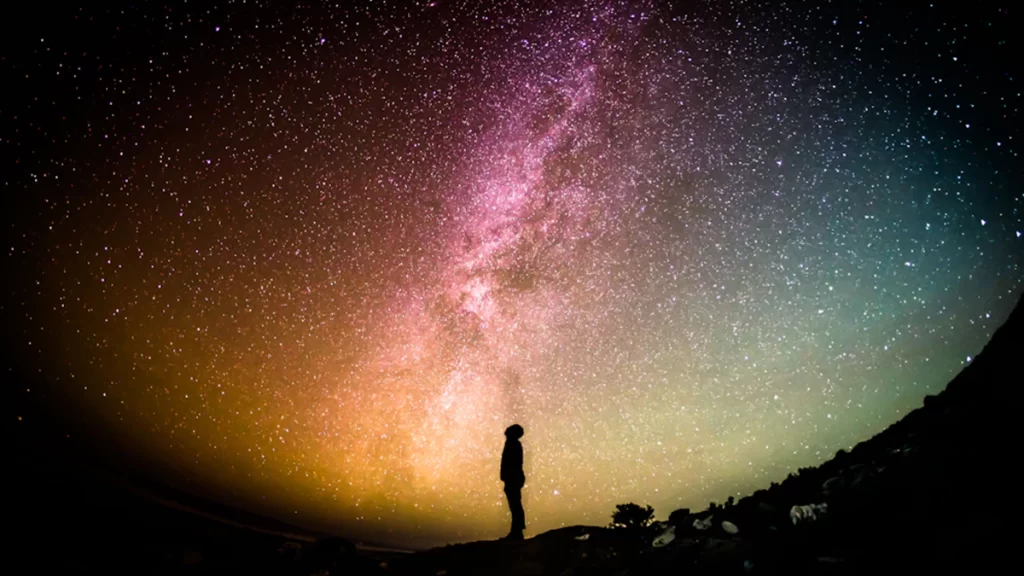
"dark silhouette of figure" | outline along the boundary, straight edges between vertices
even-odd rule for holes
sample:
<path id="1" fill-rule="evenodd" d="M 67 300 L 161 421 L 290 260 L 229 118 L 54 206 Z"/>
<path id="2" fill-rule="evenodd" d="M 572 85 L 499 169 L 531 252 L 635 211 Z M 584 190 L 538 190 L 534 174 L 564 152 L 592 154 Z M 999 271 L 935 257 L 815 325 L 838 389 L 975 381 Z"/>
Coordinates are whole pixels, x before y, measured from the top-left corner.
<path id="1" fill-rule="evenodd" d="M 514 424 L 505 430 L 506 441 L 503 449 L 501 463 L 500 478 L 504 483 L 504 489 L 510 509 L 512 518 L 511 530 L 505 539 L 514 540 L 522 540 L 525 527 L 525 515 L 522 503 L 521 490 L 525 483 L 525 475 L 523 469 L 523 449 L 519 440 L 524 434 L 523 428 L 519 424 Z"/>

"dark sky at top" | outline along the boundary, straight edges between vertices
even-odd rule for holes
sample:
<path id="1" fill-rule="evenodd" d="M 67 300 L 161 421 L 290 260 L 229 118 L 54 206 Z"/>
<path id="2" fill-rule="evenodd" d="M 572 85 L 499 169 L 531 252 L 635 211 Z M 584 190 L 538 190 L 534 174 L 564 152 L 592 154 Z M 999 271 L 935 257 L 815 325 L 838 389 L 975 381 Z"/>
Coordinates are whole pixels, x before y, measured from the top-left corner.
<path id="1" fill-rule="evenodd" d="M 42 418 L 58 437 L 76 421 L 76 433 L 110 440 L 107 457 L 126 462 L 143 453 L 214 497 L 307 526 L 435 542 L 498 536 L 507 524 L 497 470 L 505 426 L 518 421 L 526 430 L 526 507 L 532 533 L 565 524 L 605 523 L 617 502 L 650 502 L 660 514 L 752 491 L 877 433 L 938 390 L 978 352 L 1021 294 L 1023 248 L 1018 10 L 1013 3 L 827 2 L 383 2 L 361 3 L 180 2 L 70 8 L 42 5 L 4 23 L 0 149 L 4 193 L 3 300 L 8 388 L 21 423 Z"/>

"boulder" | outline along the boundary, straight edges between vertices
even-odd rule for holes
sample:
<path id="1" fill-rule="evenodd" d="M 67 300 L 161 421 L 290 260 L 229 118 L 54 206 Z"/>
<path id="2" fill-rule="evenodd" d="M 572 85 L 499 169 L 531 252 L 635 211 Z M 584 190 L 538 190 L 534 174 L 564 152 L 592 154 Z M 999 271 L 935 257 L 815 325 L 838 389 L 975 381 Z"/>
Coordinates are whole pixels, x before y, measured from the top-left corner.
<path id="1" fill-rule="evenodd" d="M 847 485 L 847 480 L 842 476 L 835 476 L 825 481 L 822 486 L 822 492 L 827 496 L 836 494 L 842 491 Z"/>
<path id="2" fill-rule="evenodd" d="M 705 531 L 709 529 L 713 524 L 713 515 L 702 518 L 698 518 L 694 519 L 693 524 L 694 528 L 701 531 Z"/>
<path id="3" fill-rule="evenodd" d="M 819 504 L 795 505 L 791 508 L 790 515 L 790 519 L 794 525 L 805 523 L 810 523 L 815 521 L 827 512 L 828 506 L 826 502 Z"/>
<path id="4" fill-rule="evenodd" d="M 672 542 L 675 538 L 676 526 L 669 526 L 667 530 L 666 530 L 656 537 L 652 544 L 653 547 L 660 548 L 665 546 Z"/>
<path id="5" fill-rule="evenodd" d="M 297 561 L 302 559 L 303 548 L 301 543 L 292 541 L 288 541 L 283 543 L 277 551 L 281 560 L 288 562 Z"/>

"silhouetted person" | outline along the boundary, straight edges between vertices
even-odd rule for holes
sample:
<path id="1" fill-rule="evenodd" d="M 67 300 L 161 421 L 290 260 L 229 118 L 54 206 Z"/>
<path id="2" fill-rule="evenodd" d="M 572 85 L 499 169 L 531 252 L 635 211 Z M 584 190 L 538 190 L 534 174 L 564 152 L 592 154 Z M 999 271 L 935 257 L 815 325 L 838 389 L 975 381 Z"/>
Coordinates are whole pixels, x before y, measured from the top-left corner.
<path id="1" fill-rule="evenodd" d="M 510 509 L 512 518 L 511 530 L 506 539 L 515 540 L 522 540 L 525 528 L 525 515 L 522 503 L 521 490 L 525 483 L 525 475 L 523 469 L 523 449 L 519 440 L 524 434 L 523 428 L 519 424 L 514 424 L 505 430 L 506 440 L 502 454 L 500 478 L 504 483 L 504 489 Z"/>

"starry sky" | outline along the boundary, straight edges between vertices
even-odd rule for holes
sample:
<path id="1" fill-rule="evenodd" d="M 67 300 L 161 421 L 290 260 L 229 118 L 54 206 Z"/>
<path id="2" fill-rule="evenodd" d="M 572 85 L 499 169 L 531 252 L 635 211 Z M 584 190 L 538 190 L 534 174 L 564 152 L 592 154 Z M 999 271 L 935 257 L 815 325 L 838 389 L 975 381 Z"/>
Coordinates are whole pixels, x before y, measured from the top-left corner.
<path id="1" fill-rule="evenodd" d="M 1014 5 L 982 2 L 950 9 L 927 3 L 694 1 L 438 2 L 355 3 L 188 2 L 54 9 L 8 26 L 2 57 L 5 103 L 0 108 L 7 270 L 3 312 L 11 354 L 38 382 L 16 393 L 61 399 L 94 428 L 121 439 L 119 458 L 154 455 L 222 499 L 299 524 L 407 541 L 444 542 L 501 536 L 509 522 L 497 471 L 506 425 L 525 427 L 527 534 L 574 523 L 606 524 L 618 502 L 651 503 L 659 515 L 747 494 L 877 433 L 937 391 L 976 354 L 1008 314 L 1024 286 L 1024 201 L 1019 160 L 1021 100 Z"/>

